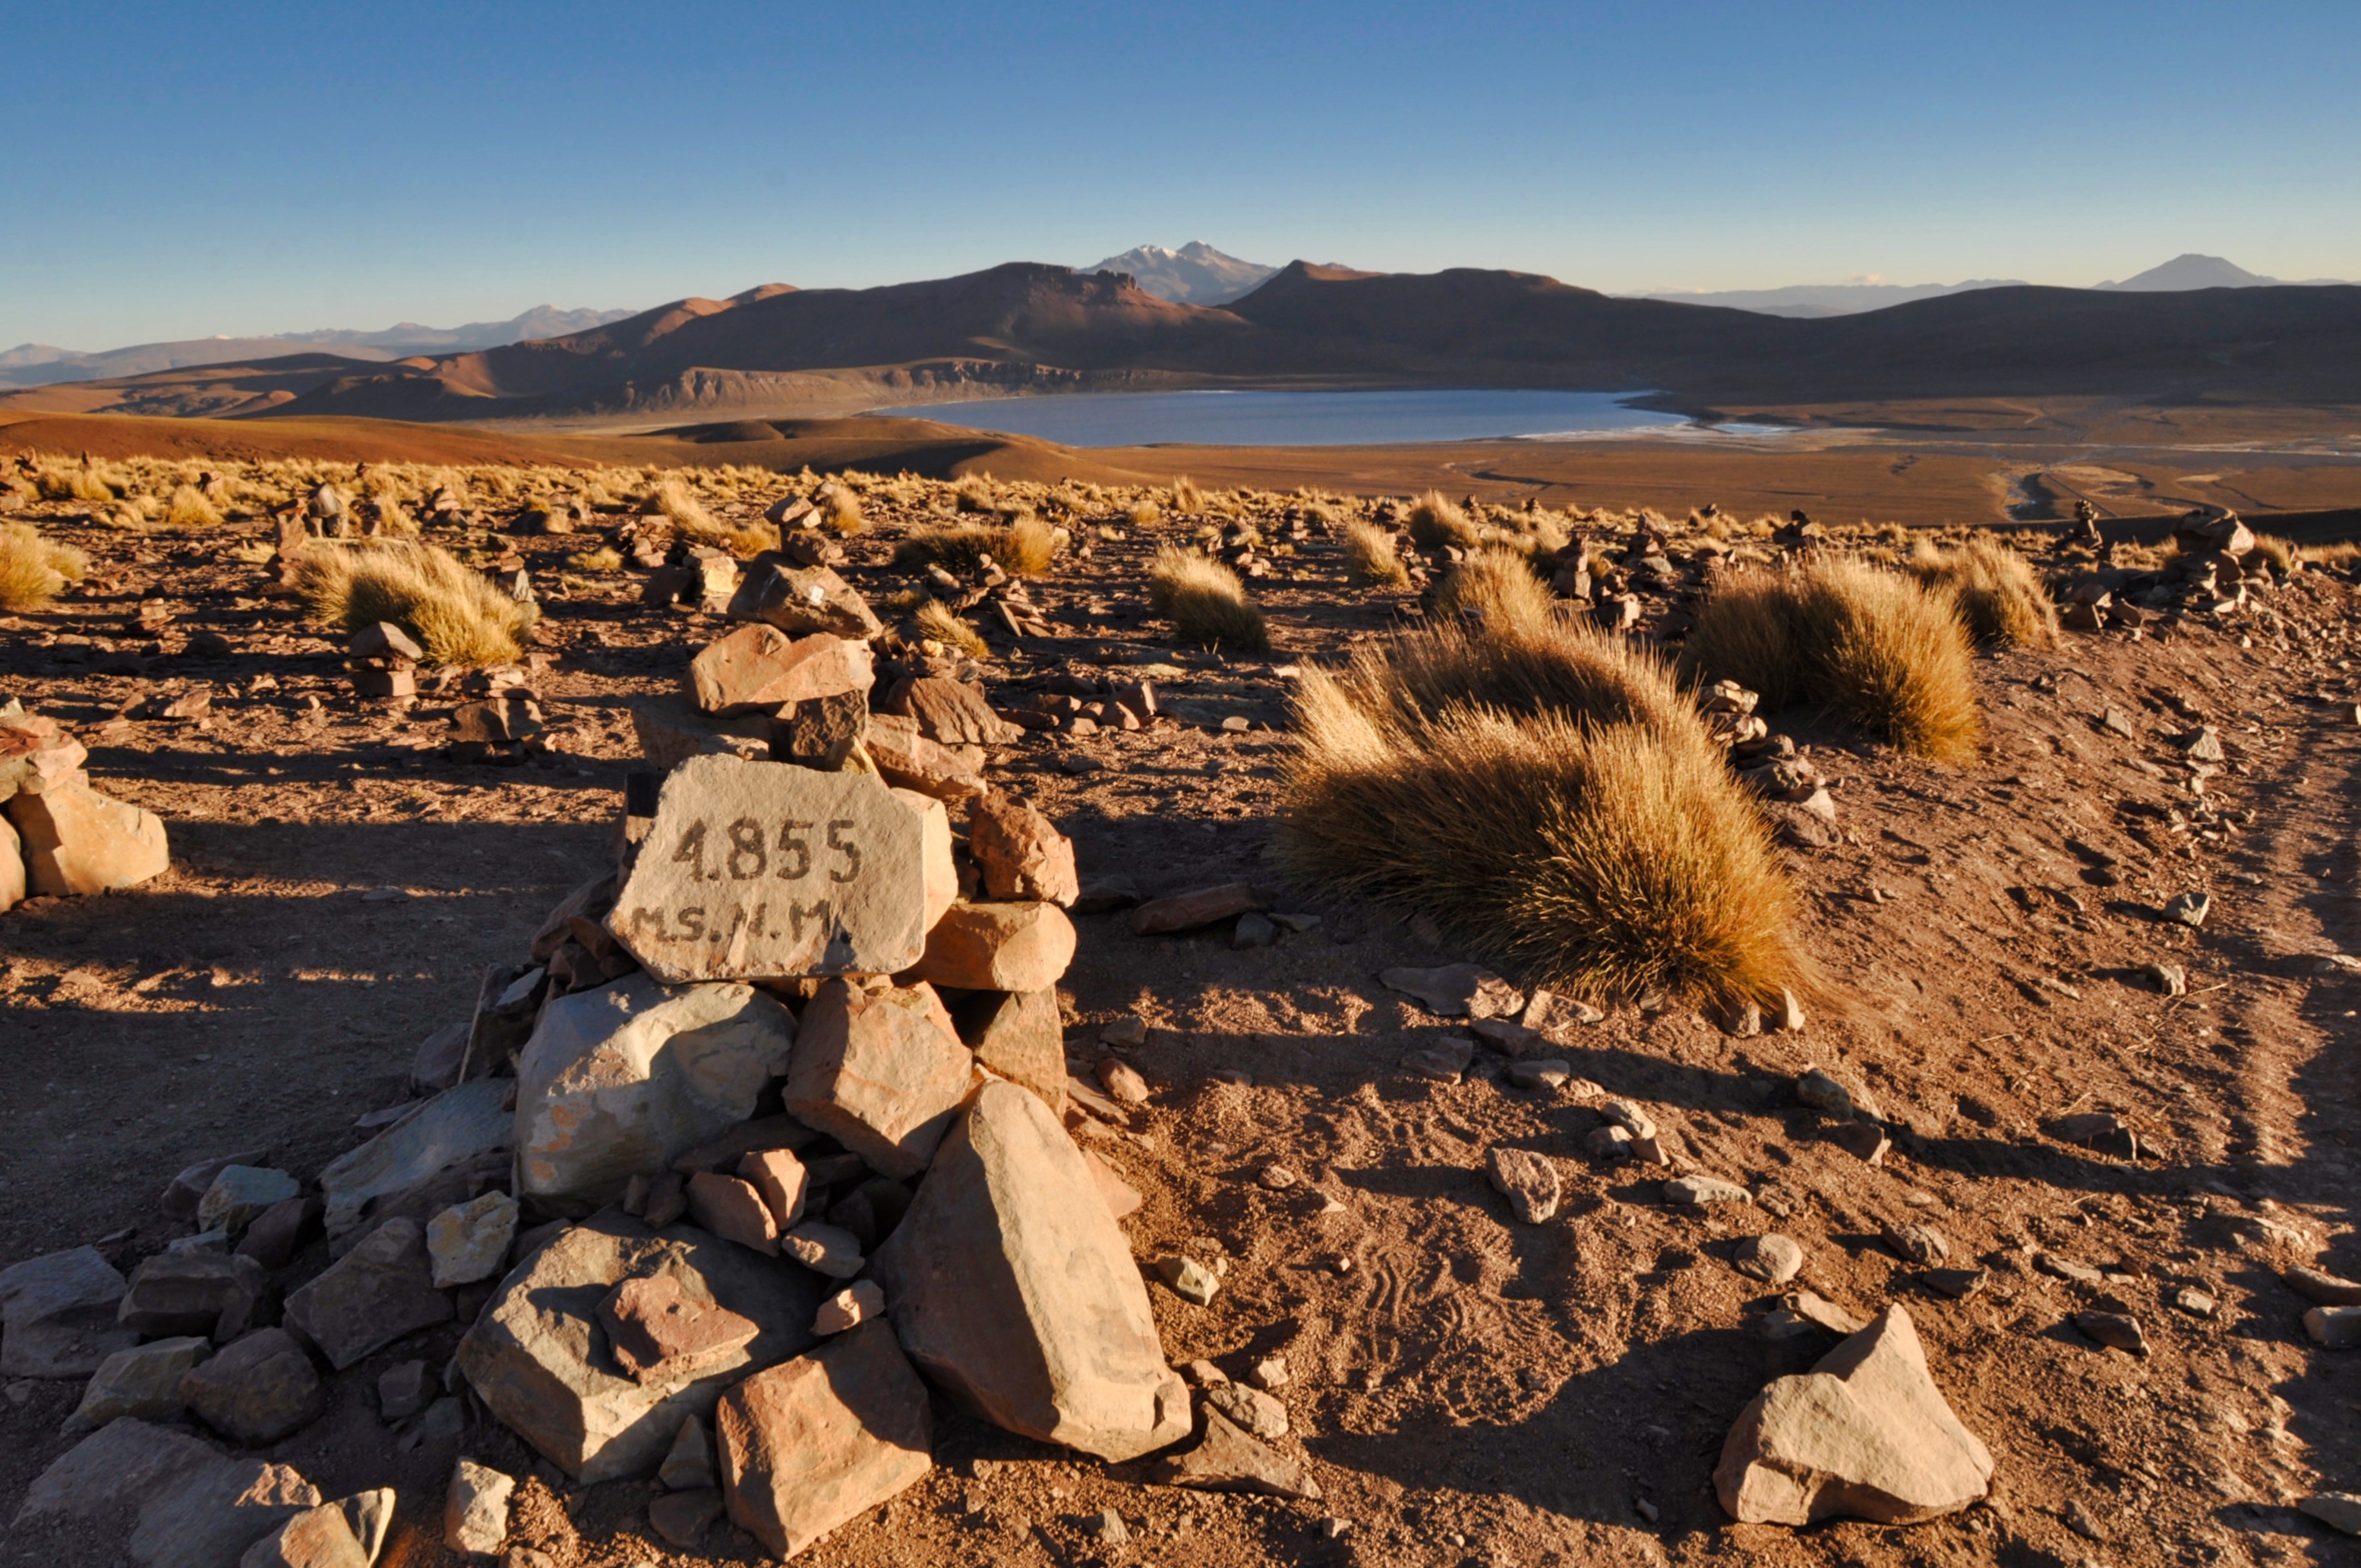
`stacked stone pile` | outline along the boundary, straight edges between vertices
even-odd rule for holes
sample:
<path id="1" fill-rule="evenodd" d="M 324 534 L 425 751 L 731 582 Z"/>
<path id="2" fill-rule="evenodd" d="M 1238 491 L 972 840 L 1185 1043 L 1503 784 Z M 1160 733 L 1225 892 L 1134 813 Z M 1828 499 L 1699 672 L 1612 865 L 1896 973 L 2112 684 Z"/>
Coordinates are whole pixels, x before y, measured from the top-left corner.
<path id="1" fill-rule="evenodd" d="M 170 863 L 164 825 L 152 813 L 115 799 L 93 788 L 82 764 L 88 755 L 85 747 L 54 719 L 27 713 L 13 699 L 0 707 L 0 912 L 11 908 L 28 895 L 89 894 L 137 884 L 161 873 Z"/>
<path id="2" fill-rule="evenodd" d="M 2276 565 L 2251 531 L 2235 513 L 2201 511 L 2182 517 L 2171 535 L 2176 553 L 2158 570 L 2142 571 L 2108 564 L 2086 574 L 2071 587 L 2061 621 L 2070 630 L 2143 629 L 2159 617 L 2190 613 L 2222 615 L 2236 612 L 2277 586 Z"/>
<path id="3" fill-rule="evenodd" d="M 1178 1484 L 1317 1495 L 1301 1467 L 1209 1409 L 1201 1424 L 1160 1344 L 1144 1273 L 1117 1222 L 1140 1201 L 1069 1131 L 1101 1097 L 1069 1078 L 1057 984 L 1075 953 L 1073 847 L 1038 810 L 983 783 L 976 746 L 1013 732 L 959 682 L 905 676 L 873 714 L 868 608 L 832 571 L 765 559 L 736 592 L 747 621 L 697 657 L 690 698 L 701 716 L 760 715 L 778 760 L 705 748 L 632 788 L 613 871 L 553 909 L 521 963 L 487 972 L 471 1016 L 423 1042 L 412 1075 L 427 1097 L 304 1183 L 252 1150 L 181 1172 L 165 1202 L 192 1231 L 123 1276 L 93 1248 L 34 1260 L 0 1277 L 11 1373 L 89 1379 L 75 1429 L 93 1432 L 35 1486 L 27 1514 L 118 1518 L 127 1501 L 142 1530 L 210 1530 L 226 1563 L 366 1563 L 374 1493 L 332 1504 L 293 1470 L 230 1461 L 165 1423 L 191 1420 L 236 1445 L 275 1442 L 320 1417 L 336 1377 L 373 1377 L 377 1405 L 408 1446 L 443 1441 L 462 1453 L 443 1508 L 445 1543 L 465 1553 L 501 1548 L 511 1479 L 467 1451 L 474 1421 L 497 1420 L 578 1482 L 655 1475 L 651 1526 L 686 1549 L 724 1514 L 777 1555 L 791 1555 L 928 1473 L 938 1397 L 1024 1436 L 1118 1462 L 1206 1438 L 1159 1473 Z M 466 1323 L 448 1367 L 386 1359 L 405 1339 Z M 190 1478 L 150 1497 L 119 1479 L 169 1470 Z"/>

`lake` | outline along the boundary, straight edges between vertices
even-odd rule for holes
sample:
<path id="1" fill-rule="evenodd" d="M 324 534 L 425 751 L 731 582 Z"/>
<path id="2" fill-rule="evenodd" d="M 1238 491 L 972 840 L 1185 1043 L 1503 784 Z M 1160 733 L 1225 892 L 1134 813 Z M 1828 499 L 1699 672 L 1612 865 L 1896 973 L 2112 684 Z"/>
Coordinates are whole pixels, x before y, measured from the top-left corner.
<path id="1" fill-rule="evenodd" d="M 1683 416 L 1630 407 L 1627 400 L 1644 394 L 1514 389 L 1449 389 L 1328 391 L 1208 390 L 1165 393 L 1090 393 L 985 400 L 869 411 L 882 416 L 906 417 L 1027 436 L 1075 447 L 1133 446 L 1170 444 L 1270 446 L 1370 445 L 1506 438 L 1539 438 L 1692 428 Z"/>

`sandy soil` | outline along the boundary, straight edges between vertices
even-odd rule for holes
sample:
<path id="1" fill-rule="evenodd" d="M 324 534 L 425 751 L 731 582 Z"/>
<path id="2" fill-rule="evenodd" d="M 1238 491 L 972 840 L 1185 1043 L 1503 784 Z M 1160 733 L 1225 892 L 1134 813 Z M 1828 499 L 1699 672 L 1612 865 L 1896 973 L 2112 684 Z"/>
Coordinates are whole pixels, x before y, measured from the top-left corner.
<path id="1" fill-rule="evenodd" d="M 1226 1269 L 1211 1309 L 1152 1292 L 1172 1360 L 1287 1358 L 1294 1438 L 1328 1495 L 1320 1504 L 1189 1495 L 942 1413 L 936 1474 L 808 1554 L 815 1563 L 1587 1564 L 2277 1563 L 2352 1557 L 2291 1505 L 2314 1489 L 2361 1489 L 2361 1362 L 2312 1347 L 2279 1270 L 2299 1261 L 2361 1272 L 2352 1235 L 2357 975 L 2319 972 L 2322 954 L 2357 948 L 2352 586 L 2311 573 L 2233 623 L 1979 660 L 1991 741 L 1976 764 L 1939 771 L 1787 716 L 1838 787 L 1843 842 L 1790 854 L 1815 952 L 1840 993 L 1801 1033 L 1729 1038 L 1691 1012 L 1616 1009 L 1569 1053 L 1576 1072 L 1652 1110 L 1687 1168 L 1752 1184 L 1762 1202 L 1699 1216 L 1662 1203 L 1657 1172 L 1586 1161 L 1588 1103 L 1514 1088 L 1488 1052 L 1455 1085 L 1405 1074 L 1402 1052 L 1458 1032 L 1378 983 L 1387 965 L 1447 961 L 1394 923 L 1290 889 L 1279 905 L 1323 920 L 1273 949 L 1232 951 L 1224 934 L 1138 940 L 1114 916 L 1082 918 L 1069 1050 L 1086 1063 L 1106 1022 L 1139 1015 L 1152 1104 L 1092 1144 L 1148 1198 L 1127 1229 L 1142 1256 L 1184 1249 Z M 54 610 L 0 624 L 0 687 L 88 736 L 96 782 L 169 822 L 175 869 L 127 894 L 30 904 L 0 918 L 0 1262 L 96 1240 L 126 1266 L 168 1237 L 155 1195 L 183 1164 L 247 1148 L 303 1175 L 358 1139 L 357 1116 L 401 1100 L 412 1046 L 468 1008 L 483 964 L 516 956 L 548 905 L 599 866 L 632 748 L 623 701 L 668 687 L 718 620 L 638 609 L 627 589 L 546 602 L 558 657 L 538 679 L 562 751 L 513 770 L 460 766 L 436 754 L 448 697 L 398 715 L 346 696 L 337 655 L 225 553 L 255 528 L 134 537 L 60 525 L 100 566 Z M 993 765 L 1074 836 L 1085 872 L 1125 872 L 1151 894 L 1275 873 L 1266 855 L 1283 730 L 1222 731 L 1223 716 L 1283 724 L 1290 668 L 1391 625 L 1398 595 L 1348 588 L 1324 541 L 1257 590 L 1277 629 L 1271 661 L 1231 665 L 1170 647 L 1137 610 L 1148 537 L 1066 567 L 1034 595 L 1061 632 L 994 663 L 991 684 L 1009 697 L 1069 666 L 1149 675 L 1185 721 L 1137 734 L 1027 738 Z M 1772 1343 L 1756 1327 L 1767 1293 L 1729 1264 L 1740 1237 L 1775 1227 L 1806 1248 L 1803 1284 L 1859 1315 L 1906 1302 L 1946 1394 L 1999 1460 L 1990 1503 L 1911 1530 L 1732 1527 L 1708 1486 L 1724 1431 L 1765 1380 L 1815 1361 L 1833 1336 Z M 366 1390 L 394 1360 L 448 1356 L 456 1328 L 418 1335 L 335 1379 L 329 1417 L 275 1450 L 333 1494 L 366 1484 L 403 1490 L 391 1564 L 435 1564 L 448 1448 L 398 1453 Z M 758 1561 L 752 1540 L 718 1526 L 693 1557 L 652 1534 L 641 1481 L 575 1489 L 500 1429 L 479 1424 L 464 1452 L 528 1475 L 513 1539 L 569 1568 Z M 1857 1072 L 1898 1125 L 1895 1150 L 1872 1168 L 1829 1143 L 1790 1084 L 1807 1063 Z M 15 1383 L 0 1401 L 0 1519 L 54 1456 L 76 1387 Z M 138 677 L 94 671 L 149 599 L 236 644 L 227 660 L 163 656 Z M 1485 1150 L 1504 1142 L 1555 1157 L 1569 1201 L 1548 1224 L 1520 1225 L 1482 1176 Z M 1941 1231 L 1954 1264 L 1990 1271 L 1964 1300 L 1936 1292 L 1879 1238 L 1889 1222 Z M 2090 1108 L 2120 1112 L 2152 1152 L 2132 1164 L 2059 1143 L 2045 1125 Z M 2201 710 L 2232 757 L 2200 800 L 2169 738 Z M 2137 1358 L 2083 1338 L 2071 1314 L 2111 1299 L 2138 1317 L 2152 1348 Z M 0 1534 L 0 1563 L 109 1562 L 82 1542 L 21 1528 Z M 215 684 L 211 721 L 105 720 L 197 679 Z M 2202 932 L 2162 922 L 2159 907 L 2187 888 L 2214 895 Z M 882 594 L 886 540 L 855 541 L 855 581 Z M 2190 995 L 2169 1002 L 2141 972 L 2158 959 L 2187 966 Z M 1079 1523 L 1111 1507 L 1134 1541 L 1104 1548 Z M 2086 1286 L 2042 1270 L 2044 1254 L 2104 1271 Z M 522 541 L 539 570 L 579 540 Z M 2189 1287 L 2219 1303 L 2209 1318 L 2171 1304 Z"/>

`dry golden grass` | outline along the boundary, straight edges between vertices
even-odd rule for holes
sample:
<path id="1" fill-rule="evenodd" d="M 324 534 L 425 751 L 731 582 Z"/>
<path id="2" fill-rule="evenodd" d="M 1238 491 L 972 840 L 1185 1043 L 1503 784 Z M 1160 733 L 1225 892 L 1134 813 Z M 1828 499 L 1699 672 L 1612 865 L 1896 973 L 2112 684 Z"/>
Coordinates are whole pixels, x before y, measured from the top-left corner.
<path id="1" fill-rule="evenodd" d="M 1807 701 L 1907 751 L 1940 762 L 1971 756 L 1983 729 L 1972 674 L 1972 644 L 1948 596 L 1929 591 L 1907 577 L 1850 560 L 1834 559 L 1788 573 L 1751 573 L 1719 589 L 1701 609 L 1681 653 L 1684 671 L 1701 680 L 1730 678 L 1761 694 L 1766 712 Z"/>
<path id="2" fill-rule="evenodd" d="M 822 487 L 818 508 L 821 526 L 841 536 L 851 536 L 865 531 L 867 521 L 859 494 L 849 487 L 840 484 Z"/>
<path id="3" fill-rule="evenodd" d="M 1514 718 L 1604 723 L 1645 723 L 1671 732 L 1697 723 L 1664 662 L 1625 639 L 1588 624 L 1558 621 L 1541 628 L 1510 626 L 1481 630 L 1445 624 L 1359 648 L 1341 680 L 1358 706 L 1408 729 L 1422 728 L 1454 707 L 1477 707 Z"/>
<path id="4" fill-rule="evenodd" d="M 1175 477 L 1171 489 L 1174 510 L 1183 512 L 1194 512 L 1205 510 L 1206 503 L 1203 494 L 1187 475 Z"/>
<path id="5" fill-rule="evenodd" d="M 2334 568 L 2349 567 L 2361 561 L 2361 542 L 2346 542 L 2302 547 L 2298 553 L 2298 559 L 2308 565 Z"/>
<path id="6" fill-rule="evenodd" d="M 1268 631 L 1261 610 L 1247 598 L 1239 577 L 1227 566 L 1193 553 L 1169 546 L 1160 549 L 1151 566 L 1148 595 L 1155 611 L 1172 622 L 1180 640 L 1205 644 L 1231 652 L 1259 653 L 1268 649 Z"/>
<path id="7" fill-rule="evenodd" d="M 1535 576 L 1528 554 L 1509 545 L 1486 545 L 1472 553 L 1444 577 L 1436 589 L 1434 609 L 1443 615 L 1477 616 L 1488 627 L 1540 628 L 1555 620 L 1554 593 Z"/>
<path id="8" fill-rule="evenodd" d="M 223 514 L 195 486 L 183 484 L 175 488 L 166 501 L 163 521 L 170 527 L 212 527 L 223 523 Z"/>
<path id="9" fill-rule="evenodd" d="M 1978 642 L 2006 647 L 2045 646 L 2054 640 L 2058 627 L 2058 613 L 2037 569 L 2014 550 L 1979 532 L 1970 536 L 1961 547 L 1948 551 L 1921 541 L 1905 564 L 1910 574 L 1929 589 L 1951 594 L 1962 620 Z"/>
<path id="10" fill-rule="evenodd" d="M 972 659 L 982 660 L 989 656 L 988 645 L 976 629 L 940 601 L 929 599 L 918 607 L 915 616 L 915 624 L 918 636 L 939 642 Z"/>
<path id="11" fill-rule="evenodd" d="M 1408 516 L 1408 529 L 1415 544 L 1429 550 L 1446 545 L 1471 550 L 1482 542 L 1481 532 L 1460 508 L 1437 491 L 1429 490 L 1414 503 Z"/>
<path id="12" fill-rule="evenodd" d="M 2256 550 L 2267 558 L 2276 574 L 2283 577 L 2293 572 L 2300 558 L 2299 551 L 2292 542 L 2279 536 L 2257 532 L 2256 536 Z"/>
<path id="13" fill-rule="evenodd" d="M 1038 577 L 1049 571 L 1059 544 L 1054 530 L 1028 514 L 1005 526 L 964 525 L 914 530 L 896 548 L 895 564 L 903 566 L 938 565 L 953 571 L 975 571 L 987 554 L 1001 570 L 1016 576 Z"/>
<path id="14" fill-rule="evenodd" d="M 0 610 L 14 612 L 32 610 L 48 603 L 67 583 L 81 580 L 87 567 L 87 557 L 77 548 L 46 539 L 30 524 L 16 523 L 0 525 Z"/>
<path id="15" fill-rule="evenodd" d="M 1781 989 L 1811 992 L 1811 974 L 1792 937 L 1794 905 L 1764 825 L 1660 666 L 1639 707 L 1671 713 L 1670 724 L 1619 721 L 1608 711 L 1530 718 L 1460 704 L 1409 722 L 1367 664 L 1342 680 L 1308 670 L 1298 702 L 1296 747 L 1286 769 L 1279 849 L 1291 872 L 1331 891 L 1431 918 L 1456 948 L 1525 964 L 1543 985 L 1598 996 L 1664 989 L 1685 998 L 1720 1003 L 1776 1001 Z"/>
<path id="16" fill-rule="evenodd" d="M 299 558 L 297 588 L 313 621 L 351 632 L 381 620 L 394 623 L 412 634 L 435 663 L 456 665 L 504 663 L 521 655 L 520 635 L 536 620 L 535 607 L 511 599 L 488 580 L 435 546 L 410 542 L 367 542 L 345 546 L 315 543 Z"/>
<path id="17" fill-rule="evenodd" d="M 1348 577 L 1362 585 L 1401 587 L 1411 582 L 1408 567 L 1398 557 L 1394 534 L 1372 524 L 1356 521 L 1344 524 L 1343 545 Z"/>
<path id="18" fill-rule="evenodd" d="M 566 559 L 567 565 L 580 572 L 598 573 L 609 573 L 622 569 L 623 558 L 620 552 L 611 546 L 602 546 L 596 549 L 569 555 Z"/>
<path id="19" fill-rule="evenodd" d="M 1127 521 L 1134 527 L 1148 527 L 1159 521 L 1162 514 L 1161 510 L 1156 501 L 1151 499 L 1144 499 L 1131 504 L 1125 514 Z"/>

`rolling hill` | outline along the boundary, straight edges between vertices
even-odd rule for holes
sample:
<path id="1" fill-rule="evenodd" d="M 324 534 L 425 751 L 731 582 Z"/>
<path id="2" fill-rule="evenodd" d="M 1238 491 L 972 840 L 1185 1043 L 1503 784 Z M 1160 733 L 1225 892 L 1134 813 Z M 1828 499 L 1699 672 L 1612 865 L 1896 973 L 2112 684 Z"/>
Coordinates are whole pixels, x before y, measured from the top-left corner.
<path id="1" fill-rule="evenodd" d="M 1162 301 L 1126 276 L 1016 262 L 959 277 L 862 290 L 803 290 L 771 284 L 723 300 L 686 299 L 581 333 L 375 365 L 325 353 L 283 356 L 18 392 L 0 400 L 17 409 L 223 417 L 350 416 L 435 422 L 532 420 L 621 423 L 822 412 L 1020 392 L 1244 385 L 1532 386 L 1650 392 L 1667 406 L 1703 411 L 1735 402 L 1789 404 L 1850 399 L 2080 396 L 2280 402 L 2361 402 L 2361 286 L 2268 286 L 2169 292 L 2000 286 L 1822 320 L 1605 294 L 1531 274 L 1469 269 L 1420 275 L 1365 273 L 1295 262 L 1226 307 Z"/>

